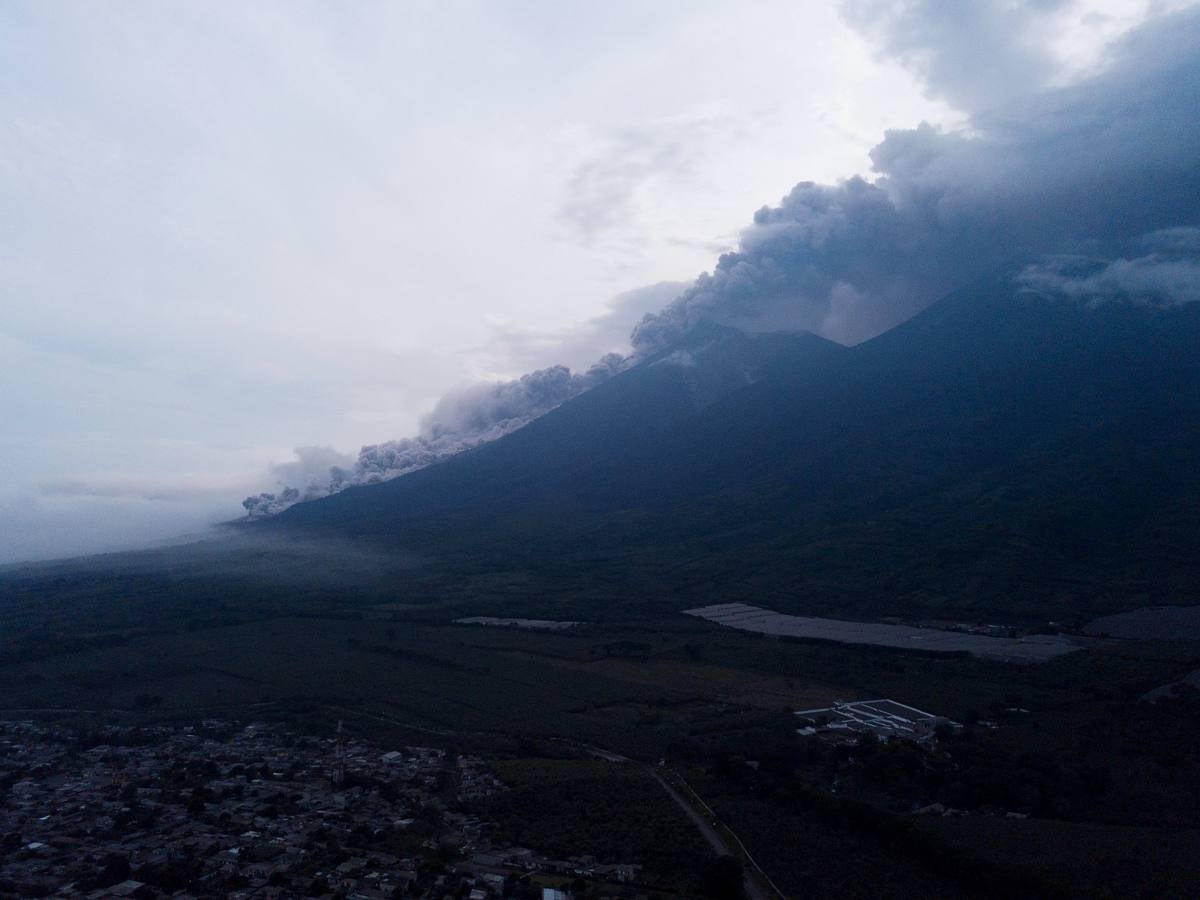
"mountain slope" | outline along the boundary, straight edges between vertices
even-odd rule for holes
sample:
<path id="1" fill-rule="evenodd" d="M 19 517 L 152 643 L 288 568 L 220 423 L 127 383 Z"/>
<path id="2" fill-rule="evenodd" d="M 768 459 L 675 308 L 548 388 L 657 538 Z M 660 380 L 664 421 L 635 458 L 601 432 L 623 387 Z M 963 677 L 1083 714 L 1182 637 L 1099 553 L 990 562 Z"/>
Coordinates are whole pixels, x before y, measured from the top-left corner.
<path id="1" fill-rule="evenodd" d="M 338 527 L 362 533 L 385 533 L 412 520 L 467 511 L 476 516 L 504 515 L 552 499 L 596 511 L 647 501 L 647 492 L 659 493 L 646 482 L 665 478 L 657 448 L 670 442 L 727 398 L 766 377 L 816 378 L 849 353 L 841 346 L 809 334 L 779 334 L 751 337 L 730 329 L 705 325 L 673 348 L 612 379 L 506 437 L 422 471 L 382 484 L 350 489 L 328 498 L 294 507 L 269 524 L 291 527 Z"/>
<path id="2" fill-rule="evenodd" d="M 335 533 L 431 550 L 451 566 L 520 572 L 546 591 L 558 591 L 549 572 L 640 586 L 660 597 L 751 596 L 802 609 L 846 612 L 987 610 L 989 615 L 1069 617 L 1074 610 L 1174 601 L 1198 582 L 1193 550 L 1200 545 L 1199 484 L 1193 461 L 1200 446 L 1200 304 L 1164 310 L 1120 303 L 1091 308 L 1017 293 L 1000 279 L 947 298 L 893 331 L 849 350 L 808 335 L 745 335 L 712 326 L 504 439 L 410 476 L 295 507 L 268 525 L 271 530 Z"/>

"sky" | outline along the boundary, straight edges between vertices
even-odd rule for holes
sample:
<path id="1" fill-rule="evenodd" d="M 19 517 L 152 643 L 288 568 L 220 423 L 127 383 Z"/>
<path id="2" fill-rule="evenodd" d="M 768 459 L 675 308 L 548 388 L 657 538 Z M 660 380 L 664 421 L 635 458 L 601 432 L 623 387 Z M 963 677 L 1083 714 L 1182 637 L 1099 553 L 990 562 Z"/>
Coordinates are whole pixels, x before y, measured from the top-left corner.
<path id="1" fill-rule="evenodd" d="M 416 434 L 433 410 L 458 409 L 477 385 L 562 363 L 580 371 L 608 352 L 630 353 L 630 332 L 644 315 L 668 307 L 638 332 L 646 342 L 729 305 L 742 275 L 798 240 L 812 250 L 816 212 L 853 194 L 869 210 L 880 178 L 896 192 L 929 181 L 929 166 L 914 176 L 913 147 L 993 197 L 993 174 L 1020 168 L 1008 148 L 1029 146 L 1031 96 L 1074 110 L 1071 92 L 1095 81 L 1112 97 L 1132 97 L 1131 77 L 1106 73 L 1107 49 L 1139 25 L 1190 4 L 1143 0 L 948 3 L 944 0 L 813 2 L 527 2 L 287 3 L 13 2 L 0 6 L 0 230 L 0 544 L 0 562 L 103 551 L 171 538 L 241 514 L 241 497 L 286 481 L 315 457 L 319 466 L 353 460 L 360 447 Z M 831 255 L 817 288 L 820 305 L 762 321 L 817 330 L 851 343 L 894 323 L 963 273 L 933 266 L 908 279 L 846 273 Z M 716 258 L 736 248 L 736 271 Z M 1145 226 L 1175 223 L 1170 210 Z M 831 188 L 792 189 L 805 180 Z"/>

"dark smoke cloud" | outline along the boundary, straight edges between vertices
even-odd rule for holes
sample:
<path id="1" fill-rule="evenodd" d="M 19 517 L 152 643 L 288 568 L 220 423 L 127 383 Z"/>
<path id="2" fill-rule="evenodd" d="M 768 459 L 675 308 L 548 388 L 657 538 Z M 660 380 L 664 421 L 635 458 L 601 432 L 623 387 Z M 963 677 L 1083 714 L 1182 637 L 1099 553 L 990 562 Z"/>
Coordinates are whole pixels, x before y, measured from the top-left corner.
<path id="1" fill-rule="evenodd" d="M 994 270 L 1046 254 L 1102 255 L 1148 231 L 1200 224 L 1200 12 L 1192 9 L 1154 19 L 1112 48 L 1105 71 L 1081 84 L 1037 93 L 972 116 L 969 129 L 951 133 L 929 125 L 888 133 L 871 154 L 876 179 L 854 178 L 837 185 L 799 184 L 776 206 L 758 210 L 737 251 L 729 254 L 663 311 L 646 317 L 633 334 L 634 351 L 642 355 L 667 345 L 703 319 L 752 330 L 807 329 L 848 344 L 861 341 L 899 323 L 943 295 Z M 917 13 L 942 4 L 901 4 L 905 53 L 915 53 Z M 954 42 L 940 29 L 932 30 L 937 42 L 922 58 L 930 58 Z"/>
<path id="2" fill-rule="evenodd" d="M 845 343 L 859 342 L 892 327 L 948 293 L 999 269 L 1017 269 L 1022 290 L 1092 303 L 1117 299 L 1162 305 L 1196 300 L 1200 253 L 1200 8 L 1158 15 L 1110 47 L 1099 73 L 1062 88 L 1063 70 L 1049 50 L 1049 22 L 1067 6 L 1059 0 L 1021 4 L 1003 0 L 847 0 L 843 14 L 886 54 L 915 70 L 931 94 L 947 99 L 970 117 L 964 129 L 950 132 L 930 125 L 888 132 L 871 154 L 873 176 L 830 185 L 801 182 L 775 207 L 761 208 L 738 246 L 659 312 L 647 314 L 632 332 L 633 357 L 608 356 L 584 375 L 554 366 L 509 382 L 463 390 L 442 399 L 415 438 L 364 447 L 351 468 L 332 464 L 317 481 L 245 501 L 251 515 L 275 511 L 307 497 L 405 474 L 515 430 L 627 365 L 669 346 L 703 320 L 750 330 L 808 330 Z"/>

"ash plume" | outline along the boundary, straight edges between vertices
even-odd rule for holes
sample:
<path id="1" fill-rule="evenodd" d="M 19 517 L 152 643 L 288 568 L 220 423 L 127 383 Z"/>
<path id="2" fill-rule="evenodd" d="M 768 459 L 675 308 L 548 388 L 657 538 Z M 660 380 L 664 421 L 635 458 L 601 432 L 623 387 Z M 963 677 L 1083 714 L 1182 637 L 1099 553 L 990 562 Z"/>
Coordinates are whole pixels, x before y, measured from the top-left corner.
<path id="1" fill-rule="evenodd" d="M 758 209 L 738 246 L 658 312 L 647 313 L 631 334 L 632 357 L 608 356 L 583 375 L 560 366 L 534 372 L 515 381 L 463 390 L 445 397 L 423 423 L 419 436 L 364 447 L 351 467 L 332 465 L 317 482 L 245 500 L 251 516 L 277 511 L 304 498 L 402 475 L 509 433 L 639 360 L 664 350 L 705 320 L 749 331 L 808 331 L 851 345 L 893 327 L 950 292 L 1000 270 L 1020 271 L 1015 285 L 1025 292 L 1095 303 L 1117 299 L 1163 306 L 1200 299 L 1200 10 L 1196 5 L 1169 13 L 1155 7 L 1144 22 L 1111 44 L 1084 74 L 1067 70 L 1053 52 L 1054 17 L 1074 13 L 1066 0 L 1020 4 L 999 0 L 957 4 L 928 0 L 846 0 L 843 17 L 875 44 L 880 54 L 911 68 L 924 82 L 928 93 L 954 105 L 967 117 L 963 127 L 950 131 L 928 124 L 888 132 L 871 152 L 872 174 L 831 185 L 800 182 L 775 206 Z"/>
<path id="2" fill-rule="evenodd" d="M 354 483 L 372 483 L 401 475 L 510 433 L 610 377 L 622 368 L 626 359 L 618 354 L 609 354 L 583 373 L 572 373 L 566 366 L 555 366 L 530 373 L 512 381 L 470 387 L 444 396 L 422 423 L 421 434 L 415 438 L 391 441 L 361 448 L 354 470 Z"/>
<path id="3" fill-rule="evenodd" d="M 353 485 L 370 484 L 401 476 L 510 433 L 619 372 L 628 362 L 621 354 L 608 354 L 583 373 L 574 373 L 565 366 L 555 366 L 533 372 L 511 381 L 472 386 L 446 395 L 423 420 L 418 436 L 364 446 L 353 462 L 328 448 L 297 448 L 297 461 L 272 468 L 283 489 L 245 498 L 242 504 L 251 518 L 273 515 L 296 503 L 325 496 Z"/>
<path id="4" fill-rule="evenodd" d="M 835 186 L 801 182 L 777 206 L 761 208 L 733 251 L 660 313 L 648 315 L 633 332 L 634 351 L 642 355 L 668 345 L 703 319 L 750 330 L 810 330 L 844 343 L 856 343 L 894 326 L 947 293 L 996 270 L 1049 254 L 1102 256 L 1148 232 L 1200 224 L 1200 10 L 1193 8 L 1154 18 L 1110 47 L 1100 73 L 1062 88 L 1043 87 L 1053 70 L 1047 56 L 1037 67 L 1026 64 L 1036 50 L 1027 33 L 1039 16 L 1022 15 L 1016 37 L 1025 43 L 1019 53 L 1005 44 L 983 44 L 969 60 L 948 50 L 972 46 L 970 35 L 1014 4 L 961 4 L 961 11 L 947 16 L 947 3 L 848 3 L 848 15 L 880 40 L 884 50 L 925 73 L 931 92 L 961 102 L 971 117 L 963 130 L 949 132 L 927 124 L 887 133 L 871 153 L 874 179 L 852 178 Z M 989 53 L 998 57 L 1001 71 L 1016 67 L 1028 73 L 1027 92 L 1015 97 L 988 78 Z"/>
<path id="5" fill-rule="evenodd" d="M 333 485 L 340 485 L 348 479 L 354 463 L 352 458 L 329 447 L 308 446 L 294 449 L 295 461 L 270 466 L 270 472 L 281 487 L 280 492 L 265 492 L 248 497 L 241 503 L 251 518 L 275 514 L 298 502 L 323 497 L 337 489 Z"/>

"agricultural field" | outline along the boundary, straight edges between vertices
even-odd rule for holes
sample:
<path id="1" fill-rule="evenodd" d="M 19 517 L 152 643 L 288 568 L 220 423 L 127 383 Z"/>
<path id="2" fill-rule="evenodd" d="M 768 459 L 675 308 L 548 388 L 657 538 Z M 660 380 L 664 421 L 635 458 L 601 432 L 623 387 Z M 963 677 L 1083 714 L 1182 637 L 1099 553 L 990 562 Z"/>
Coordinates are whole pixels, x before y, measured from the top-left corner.
<path id="1" fill-rule="evenodd" d="M 1084 629 L 1087 634 L 1104 635 L 1119 638 L 1153 640 L 1188 640 L 1200 635 L 1200 606 L 1178 606 L 1174 607 L 1151 607 L 1100 617 L 1089 622 Z"/>
<path id="2" fill-rule="evenodd" d="M 1017 638 L 997 637 L 933 628 L 921 628 L 883 623 L 859 622 L 789 615 L 741 603 L 727 603 L 686 610 L 688 614 L 731 628 L 775 636 L 877 646 L 936 653 L 967 653 L 978 657 L 1015 661 L 1041 661 L 1081 649 L 1081 642 L 1059 635 L 1030 635 Z"/>
<path id="3" fill-rule="evenodd" d="M 853 850 L 864 862 L 838 884 L 850 894 L 889 870 L 913 891 L 954 896 L 972 876 L 1052 895 L 1060 886 L 1051 873 L 1030 870 L 1016 850 L 982 860 L 966 852 L 973 829 L 1011 827 L 1011 847 L 1021 847 L 1021 823 L 1038 822 L 1037 828 L 1103 826 L 1114 843 L 1125 826 L 1132 840 L 1146 840 L 1161 828 L 1165 847 L 1199 825 L 1195 717 L 1187 697 L 1139 704 L 1139 698 L 1200 668 L 1200 643 L 1184 641 L 1108 640 L 1031 665 L 966 655 L 771 636 L 721 627 L 649 598 L 618 615 L 595 601 L 578 598 L 553 618 L 584 623 L 556 631 L 455 624 L 456 619 L 501 612 L 498 602 L 364 587 L 361 594 L 226 592 L 215 600 L 201 582 L 186 579 L 156 592 L 135 578 L 141 589 L 120 603 L 130 627 L 97 632 L 103 610 L 60 602 L 35 621 L 36 601 L 27 596 L 16 621 L 26 636 L 10 641 L 0 662 L 0 707 L 7 716 L 102 722 L 149 723 L 252 716 L 328 737 L 341 719 L 349 733 L 384 741 L 441 745 L 485 754 L 505 770 L 514 788 L 500 821 L 554 848 L 553 829 L 541 831 L 531 812 L 559 810 L 550 821 L 566 823 L 581 804 L 598 814 L 571 827 L 599 829 L 635 808 L 658 809 L 666 794 L 636 774 L 661 761 L 681 772 L 788 892 L 829 887 L 821 858 Z M 899 751 L 884 750 L 870 766 L 834 755 L 807 756 L 791 710 L 886 696 L 967 724 L 968 736 L 955 745 L 957 781 Z M 915 803 L 963 804 L 970 814 L 936 821 L 910 815 Z M 527 596 L 512 605 L 520 618 L 549 619 L 545 602 Z M 953 867 L 918 870 L 907 860 L 914 853 L 939 858 L 952 851 Z M 1009 827 L 976 822 L 1010 807 L 1030 816 Z M 632 757 L 641 769 L 582 759 L 589 752 Z M 639 837 L 626 850 L 649 861 L 650 850 Z M 842 805 L 823 806 L 835 784 Z"/>

